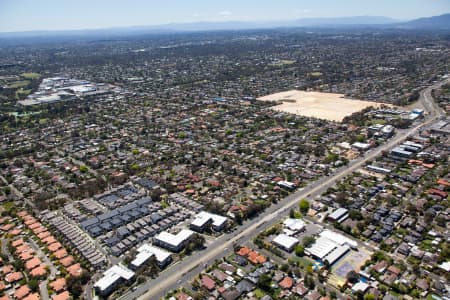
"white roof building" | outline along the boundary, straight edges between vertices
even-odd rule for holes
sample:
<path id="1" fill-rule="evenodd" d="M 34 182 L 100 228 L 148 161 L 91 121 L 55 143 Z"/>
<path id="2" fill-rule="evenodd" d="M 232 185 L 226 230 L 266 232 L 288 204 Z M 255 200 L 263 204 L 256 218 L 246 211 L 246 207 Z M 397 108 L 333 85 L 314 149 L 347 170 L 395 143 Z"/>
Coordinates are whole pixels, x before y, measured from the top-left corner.
<path id="1" fill-rule="evenodd" d="M 330 230 L 325 230 L 320 233 L 321 238 L 322 237 L 325 237 L 339 245 L 345 245 L 345 244 L 352 248 L 357 248 L 358 246 L 357 242 L 349 238 L 348 238 L 341 234 L 334 232 Z"/>
<path id="2" fill-rule="evenodd" d="M 355 292 L 362 291 L 360 292 L 365 292 L 369 287 L 370 286 L 366 283 L 360 282 L 357 283 L 352 286 L 352 291 Z"/>
<path id="3" fill-rule="evenodd" d="M 348 210 L 344 208 L 339 208 L 336 210 L 328 216 L 328 218 L 334 221 L 337 221 L 344 217 L 348 214 Z"/>
<path id="4" fill-rule="evenodd" d="M 341 234 L 328 230 L 324 230 L 314 244 L 310 247 L 305 249 L 306 253 L 320 259 L 325 262 L 326 261 L 331 265 L 333 264 L 340 258 L 350 250 L 350 248 L 355 248 L 359 245 L 356 242 L 346 237 Z"/>
<path id="5" fill-rule="evenodd" d="M 68 89 L 72 90 L 75 94 L 81 94 L 93 91 L 97 90 L 96 89 L 93 85 L 89 85 L 88 84 L 84 85 L 77 85 L 69 87 Z"/>
<path id="6" fill-rule="evenodd" d="M 297 232 L 302 231 L 306 226 L 305 222 L 303 220 L 299 219 L 287 218 L 282 224 L 290 230 Z"/>
<path id="7" fill-rule="evenodd" d="M 353 147 L 359 150 L 364 150 L 364 151 L 369 149 L 371 145 L 367 143 L 356 142 L 352 144 L 352 148 Z"/>
<path id="8" fill-rule="evenodd" d="M 345 246 L 341 246 L 339 245 L 334 249 L 331 252 L 325 256 L 323 260 L 328 262 L 331 266 L 335 262 L 346 253 L 350 250 L 350 247 L 346 245 Z"/>
<path id="9" fill-rule="evenodd" d="M 273 243 L 278 246 L 288 251 L 292 251 L 292 250 L 298 243 L 299 242 L 297 238 L 292 237 L 285 234 L 280 234 L 274 238 Z"/>
<path id="10" fill-rule="evenodd" d="M 444 262 L 440 265 L 438 266 L 442 269 L 448 272 L 450 272 L 450 261 L 446 261 L 448 262 Z"/>
<path id="11" fill-rule="evenodd" d="M 212 224 L 214 228 L 218 229 L 223 227 L 226 223 L 227 222 L 227 218 L 219 215 L 210 213 L 205 211 L 202 211 L 195 216 L 195 218 L 191 224 L 196 227 L 201 229 L 204 225 L 212 220 Z"/>
<path id="12" fill-rule="evenodd" d="M 125 280 L 126 281 L 130 280 L 135 274 L 135 273 L 124 266 L 120 264 L 117 264 L 105 271 L 103 277 L 98 280 L 93 286 L 101 292 L 105 292 L 108 291 L 121 279 Z"/>
<path id="13" fill-rule="evenodd" d="M 329 239 L 325 237 L 319 237 L 311 247 L 305 249 L 309 254 L 318 258 L 322 260 L 331 252 L 337 247 L 336 243 Z"/>
<path id="14" fill-rule="evenodd" d="M 181 249 L 186 241 L 195 233 L 193 231 L 186 229 L 182 229 L 179 233 L 175 235 L 166 231 L 164 231 L 160 233 L 154 238 L 156 243 L 161 246 L 170 250 L 177 251 Z"/>
<path id="15" fill-rule="evenodd" d="M 149 244 L 145 244 L 140 247 L 137 250 L 138 253 L 135 258 L 131 263 L 132 266 L 138 268 L 143 264 L 150 258 L 155 255 L 156 261 L 157 261 L 159 265 L 164 265 L 171 257 L 171 253 L 168 252 L 164 250 L 153 246 Z"/>

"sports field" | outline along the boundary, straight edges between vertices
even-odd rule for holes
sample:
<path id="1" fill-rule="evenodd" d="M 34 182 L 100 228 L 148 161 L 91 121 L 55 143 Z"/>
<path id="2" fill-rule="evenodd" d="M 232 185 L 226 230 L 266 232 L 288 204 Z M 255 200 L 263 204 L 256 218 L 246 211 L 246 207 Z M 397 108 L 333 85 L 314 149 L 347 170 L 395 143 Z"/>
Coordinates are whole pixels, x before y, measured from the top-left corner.
<path id="1" fill-rule="evenodd" d="M 343 94 L 326 93 L 316 92 L 310 92 L 295 90 L 291 90 L 261 97 L 257 100 L 266 101 L 276 101 L 281 103 L 272 108 L 276 110 L 295 114 L 308 117 L 312 117 L 334 121 L 341 122 L 345 117 L 362 110 L 367 107 L 380 107 L 383 103 L 372 102 L 345 98 Z"/>

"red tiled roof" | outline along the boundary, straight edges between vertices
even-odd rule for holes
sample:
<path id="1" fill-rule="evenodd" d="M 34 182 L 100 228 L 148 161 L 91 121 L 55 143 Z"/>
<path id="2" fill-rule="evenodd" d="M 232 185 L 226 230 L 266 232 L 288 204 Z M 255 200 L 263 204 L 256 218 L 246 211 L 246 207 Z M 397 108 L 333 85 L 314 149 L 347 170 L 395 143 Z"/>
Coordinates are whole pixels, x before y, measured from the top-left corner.
<path id="1" fill-rule="evenodd" d="M 181 292 L 177 294 L 176 297 L 177 300 L 189 300 L 193 298 L 187 294 L 183 292 Z"/>
<path id="2" fill-rule="evenodd" d="M 14 240 L 11 244 L 12 246 L 16 248 L 17 247 L 23 244 L 24 242 L 23 238 L 19 238 L 21 239 Z"/>
<path id="3" fill-rule="evenodd" d="M 266 258 L 262 255 L 255 251 L 251 251 L 248 255 L 248 260 L 254 264 L 259 264 L 264 263 L 266 262 Z"/>
<path id="4" fill-rule="evenodd" d="M 48 250 L 52 252 L 56 252 L 58 250 L 62 247 L 61 243 L 57 242 L 56 242 L 54 243 L 53 243 L 49 245 L 48 246 Z"/>
<path id="5" fill-rule="evenodd" d="M 8 231 L 14 227 L 16 225 L 13 223 L 9 223 L 7 224 L 6 224 L 1 227 L 0 228 L 2 230 L 6 232 L 7 231 Z"/>
<path id="6" fill-rule="evenodd" d="M 65 291 L 56 295 L 52 296 L 52 300 L 66 300 L 70 299 L 70 295 L 68 291 Z"/>
<path id="7" fill-rule="evenodd" d="M 18 229 L 15 229 L 17 228 L 11 230 L 7 233 L 13 236 L 17 236 L 17 235 L 21 234 L 22 230 Z"/>
<path id="8" fill-rule="evenodd" d="M 59 292 L 65 290 L 66 288 L 66 282 L 65 278 L 59 278 L 57 279 L 49 284 L 49 285 L 55 292 Z"/>
<path id="9" fill-rule="evenodd" d="M 209 290 L 213 290 L 215 288 L 215 284 L 214 280 L 213 280 L 208 276 L 207 275 L 203 275 L 201 281 L 202 285 L 204 286 Z"/>
<path id="10" fill-rule="evenodd" d="M 32 250 L 29 245 L 25 243 L 26 244 L 21 245 L 17 247 L 16 248 L 16 253 L 20 254 L 21 253 L 26 252 L 30 252 Z"/>
<path id="11" fill-rule="evenodd" d="M 15 298 L 19 299 L 19 300 L 24 298 L 26 296 L 31 292 L 30 288 L 26 285 L 22 285 L 24 286 L 21 286 L 17 289 L 15 290 L 14 294 Z"/>
<path id="12" fill-rule="evenodd" d="M 284 278 L 279 284 L 279 286 L 283 288 L 284 289 L 291 289 L 293 285 L 293 280 L 292 278 L 287 276 L 287 277 Z"/>
<path id="13" fill-rule="evenodd" d="M 46 231 L 46 228 L 42 226 L 41 226 L 39 227 L 38 227 L 34 229 L 33 228 L 33 233 L 37 235 L 38 234 L 42 232 Z"/>
<path id="14" fill-rule="evenodd" d="M 14 271 L 14 267 L 11 265 L 5 265 L 4 267 L 3 265 L 2 271 L 4 275 L 5 275 Z"/>
<path id="15" fill-rule="evenodd" d="M 247 256 L 250 252 L 252 250 L 247 247 L 243 247 L 236 253 L 241 256 Z"/>
<path id="16" fill-rule="evenodd" d="M 44 239 L 49 236 L 50 236 L 50 233 L 48 231 L 44 231 L 42 232 L 37 235 L 39 239 L 43 240 Z"/>
<path id="17" fill-rule="evenodd" d="M 448 193 L 441 191 L 437 189 L 432 189 L 434 188 L 427 190 L 428 194 L 440 196 L 442 198 L 447 198 L 448 194 Z"/>
<path id="18" fill-rule="evenodd" d="M 437 184 L 447 186 L 447 187 L 450 186 L 450 182 L 444 179 L 439 179 L 437 182 Z"/>
<path id="19" fill-rule="evenodd" d="M 68 270 L 69 274 L 76 277 L 81 275 L 82 269 L 79 263 L 76 263 L 69 267 L 67 267 L 67 272 Z"/>
<path id="20" fill-rule="evenodd" d="M 59 250 L 54 253 L 54 254 L 57 259 L 61 259 L 67 256 L 68 255 L 66 250 L 67 249 L 63 248 Z"/>
<path id="21" fill-rule="evenodd" d="M 37 267 L 30 271 L 30 275 L 34 277 L 37 277 L 45 275 L 47 272 L 44 264 L 41 264 L 41 265 Z"/>
<path id="22" fill-rule="evenodd" d="M 53 243 L 58 241 L 51 235 L 49 236 L 42 240 L 42 241 L 48 245 L 49 245 Z"/>
<path id="23" fill-rule="evenodd" d="M 5 281 L 10 282 L 8 283 L 13 283 L 22 279 L 23 278 L 23 274 L 20 272 L 16 272 L 12 273 L 9 273 L 9 274 L 5 276 Z"/>
<path id="24" fill-rule="evenodd" d="M 28 212 L 26 211 L 21 211 L 17 213 L 18 216 L 22 218 L 23 218 L 28 215 Z"/>
<path id="25" fill-rule="evenodd" d="M 30 270 L 38 266 L 42 263 L 40 259 L 38 257 L 34 257 L 33 259 L 28 260 L 25 264 L 25 268 L 28 270 Z"/>
<path id="26" fill-rule="evenodd" d="M 30 252 L 24 252 L 20 253 L 19 257 L 24 261 L 26 261 L 33 258 L 34 256 L 32 251 L 28 251 Z"/>
<path id="27" fill-rule="evenodd" d="M 69 266 L 74 262 L 74 258 L 72 256 L 68 256 L 60 260 L 60 262 L 64 267 L 68 267 Z"/>
<path id="28" fill-rule="evenodd" d="M 40 297 L 38 293 L 33 293 L 35 294 L 31 294 L 24 298 L 22 299 L 25 300 L 40 300 Z"/>
<path id="29" fill-rule="evenodd" d="M 396 275 L 399 275 L 401 272 L 401 270 L 393 265 L 391 265 L 388 269 L 388 271 Z"/>

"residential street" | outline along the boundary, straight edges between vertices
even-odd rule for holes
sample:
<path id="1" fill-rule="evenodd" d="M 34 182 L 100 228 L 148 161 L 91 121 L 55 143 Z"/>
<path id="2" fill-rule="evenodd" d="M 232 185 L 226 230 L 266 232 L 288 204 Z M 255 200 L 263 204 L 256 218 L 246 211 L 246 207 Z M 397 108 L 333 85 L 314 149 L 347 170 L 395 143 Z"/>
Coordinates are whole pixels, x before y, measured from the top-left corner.
<path id="1" fill-rule="evenodd" d="M 119 299 L 135 299 L 139 297 L 142 299 L 159 299 L 168 291 L 177 287 L 183 282 L 187 281 L 202 270 L 206 264 L 208 265 L 224 256 L 232 250 L 234 244 L 242 244 L 247 242 L 253 238 L 256 234 L 268 228 L 274 224 L 292 208 L 297 206 L 299 200 L 303 198 L 312 199 L 321 194 L 338 181 L 348 175 L 360 168 L 368 161 L 374 159 L 384 151 L 389 149 L 402 142 L 411 135 L 416 133 L 422 128 L 430 124 L 442 116 L 442 110 L 437 107 L 431 97 L 431 89 L 435 88 L 444 83 L 439 83 L 421 92 L 420 100 L 429 113 L 421 124 L 405 130 L 398 130 L 395 136 L 390 139 L 387 143 L 375 149 L 363 156 L 338 169 L 331 175 L 318 180 L 303 189 L 296 192 L 290 195 L 278 203 L 270 207 L 257 218 L 247 221 L 238 229 L 231 233 L 223 235 L 206 249 L 198 252 L 179 263 L 170 267 L 162 272 L 158 278 L 149 281 L 139 286 L 133 291 L 124 295 Z"/>

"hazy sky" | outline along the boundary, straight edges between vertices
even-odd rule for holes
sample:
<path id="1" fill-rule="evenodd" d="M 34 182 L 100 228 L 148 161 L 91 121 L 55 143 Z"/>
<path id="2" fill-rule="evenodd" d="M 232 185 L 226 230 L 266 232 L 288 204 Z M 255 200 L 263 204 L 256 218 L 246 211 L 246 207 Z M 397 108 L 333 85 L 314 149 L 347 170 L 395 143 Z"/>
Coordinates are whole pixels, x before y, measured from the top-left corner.
<path id="1" fill-rule="evenodd" d="M 102 28 L 142 25 L 151 25 L 172 23 L 206 21 L 265 20 L 284 20 L 300 18 L 354 16 L 362 15 L 385 16 L 400 19 L 406 19 L 450 13 L 450 0 L 300 0 L 155 0 L 0 0 L 0 32 L 38 30 L 52 30 Z"/>

